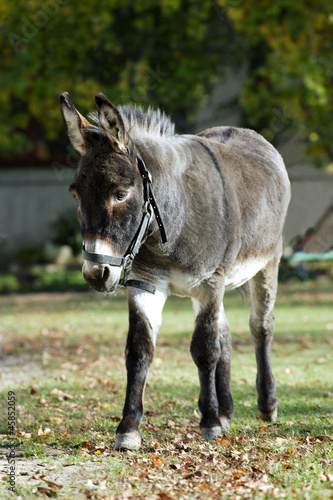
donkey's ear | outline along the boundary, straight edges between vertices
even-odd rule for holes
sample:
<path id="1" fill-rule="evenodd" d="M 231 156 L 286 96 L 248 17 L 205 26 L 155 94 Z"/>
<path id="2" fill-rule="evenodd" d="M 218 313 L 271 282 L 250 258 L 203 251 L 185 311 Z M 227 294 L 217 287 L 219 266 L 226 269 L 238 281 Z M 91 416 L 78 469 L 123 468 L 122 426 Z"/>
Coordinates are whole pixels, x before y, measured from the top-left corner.
<path id="1" fill-rule="evenodd" d="M 85 154 L 86 150 L 86 144 L 84 138 L 84 128 L 92 128 L 92 126 L 77 110 L 74 106 L 67 92 L 63 92 L 59 97 L 62 114 L 66 127 L 69 138 L 74 148 L 79 151 L 81 155 Z"/>
<path id="2" fill-rule="evenodd" d="M 116 107 L 108 101 L 108 99 L 101 93 L 96 95 L 95 99 L 98 111 L 99 120 L 106 134 L 115 150 L 122 153 L 126 153 L 129 140 L 128 135 L 125 129 L 124 125 L 123 120 L 120 113 Z"/>

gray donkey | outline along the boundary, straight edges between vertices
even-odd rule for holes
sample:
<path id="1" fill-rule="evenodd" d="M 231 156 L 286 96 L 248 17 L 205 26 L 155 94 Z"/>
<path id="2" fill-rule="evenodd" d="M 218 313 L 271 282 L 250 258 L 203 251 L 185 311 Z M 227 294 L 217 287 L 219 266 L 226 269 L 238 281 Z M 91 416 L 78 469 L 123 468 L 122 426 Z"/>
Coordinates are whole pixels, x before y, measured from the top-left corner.
<path id="1" fill-rule="evenodd" d="M 97 114 L 91 114 L 89 122 L 76 109 L 65 91 L 60 97 L 62 113 L 70 140 L 81 157 L 70 191 L 78 201 L 78 212 L 83 238 L 83 276 L 98 292 L 113 293 L 119 285 L 128 287 L 129 327 L 126 349 L 127 389 L 122 421 L 118 425 L 115 449 L 138 449 L 142 443 L 139 429 L 143 416 L 143 394 L 166 299 L 170 293 L 191 297 L 195 314 L 195 327 L 190 351 L 198 369 L 200 384 L 199 406 L 202 416 L 200 427 L 203 438 L 211 441 L 228 429 L 233 412 L 230 378 L 231 336 L 223 305 L 224 291 L 249 283 L 251 302 L 250 328 L 256 351 L 258 406 L 261 418 L 273 422 L 277 415 L 276 385 L 271 370 L 270 352 L 274 326 L 273 308 L 276 296 L 278 267 L 282 251 L 282 231 L 290 196 L 290 184 L 282 158 L 272 145 L 254 131 L 230 127 L 216 127 L 195 135 L 177 135 L 169 118 L 159 111 L 144 111 L 139 107 L 125 106 L 117 108 L 101 93 L 96 96 Z"/>

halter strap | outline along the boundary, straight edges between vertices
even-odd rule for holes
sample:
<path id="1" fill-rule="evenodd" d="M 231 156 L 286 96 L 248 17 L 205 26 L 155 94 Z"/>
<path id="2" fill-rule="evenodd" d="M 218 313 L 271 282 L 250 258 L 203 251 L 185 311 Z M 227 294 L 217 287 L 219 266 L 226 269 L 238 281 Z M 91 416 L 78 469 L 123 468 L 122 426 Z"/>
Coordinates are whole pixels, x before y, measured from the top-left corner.
<path id="1" fill-rule="evenodd" d="M 137 154 L 137 166 L 142 177 L 144 195 L 143 216 L 136 234 L 132 240 L 124 257 L 115 257 L 86 251 L 84 241 L 82 252 L 84 259 L 94 262 L 123 268 L 123 275 L 119 281 L 119 286 L 129 286 L 138 288 L 154 294 L 156 290 L 155 286 L 145 282 L 137 280 L 128 280 L 131 271 L 132 263 L 140 248 L 143 241 L 146 236 L 149 224 L 154 213 L 160 231 L 161 239 L 163 244 L 167 242 L 167 237 L 165 228 L 152 191 L 152 180 L 150 172 L 147 169 L 144 162 L 139 154 Z"/>

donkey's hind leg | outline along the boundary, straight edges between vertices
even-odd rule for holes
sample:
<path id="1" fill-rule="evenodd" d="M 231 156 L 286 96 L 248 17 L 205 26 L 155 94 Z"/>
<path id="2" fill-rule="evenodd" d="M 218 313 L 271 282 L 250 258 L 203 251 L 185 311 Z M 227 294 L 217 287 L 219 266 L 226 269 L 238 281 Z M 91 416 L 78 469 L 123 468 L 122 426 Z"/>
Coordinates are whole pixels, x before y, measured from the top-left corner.
<path id="1" fill-rule="evenodd" d="M 254 340 L 257 365 L 257 376 L 256 385 L 258 396 L 258 408 L 262 419 L 266 421 L 275 422 L 277 415 L 277 400 L 275 396 L 276 384 L 271 369 L 271 345 L 273 337 L 274 325 L 274 319 L 273 310 L 276 297 L 277 288 L 278 266 L 281 254 L 281 249 L 282 245 L 279 244 L 275 254 L 265 267 L 254 276 L 250 281 L 251 305 L 250 327 L 252 336 Z"/>
<path id="2" fill-rule="evenodd" d="M 215 377 L 216 383 L 216 389 L 219 407 L 219 417 L 223 431 L 227 431 L 230 426 L 230 422 L 234 412 L 234 406 L 231 391 L 230 379 L 231 359 L 231 352 L 232 348 L 231 343 L 231 334 L 230 327 L 224 312 L 223 304 L 221 304 L 219 323 L 220 357 L 217 364 Z"/>

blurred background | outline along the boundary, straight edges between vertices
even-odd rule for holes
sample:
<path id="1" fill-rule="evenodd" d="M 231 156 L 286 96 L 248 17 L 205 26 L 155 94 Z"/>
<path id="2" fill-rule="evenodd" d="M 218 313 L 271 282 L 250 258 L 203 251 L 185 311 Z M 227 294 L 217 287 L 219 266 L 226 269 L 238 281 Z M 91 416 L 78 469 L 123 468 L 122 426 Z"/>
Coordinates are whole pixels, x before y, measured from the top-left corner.
<path id="1" fill-rule="evenodd" d="M 0 291 L 85 288 L 80 272 L 81 237 L 76 214 L 76 205 L 67 191 L 79 158 L 69 144 L 60 113 L 58 95 L 65 90 L 69 92 L 77 108 L 85 115 L 94 108 L 94 96 L 101 90 L 116 106 L 130 102 L 146 107 L 159 107 L 172 116 L 178 133 L 195 133 L 212 126 L 229 125 L 252 128 L 260 133 L 280 151 L 286 164 L 292 184 L 292 199 L 285 227 L 285 254 L 281 267 L 281 279 L 332 278 L 333 241 L 333 5 L 325 0 L 275 0 L 151 0 L 84 0 L 2 0 L 0 6 L 0 243 Z"/>

